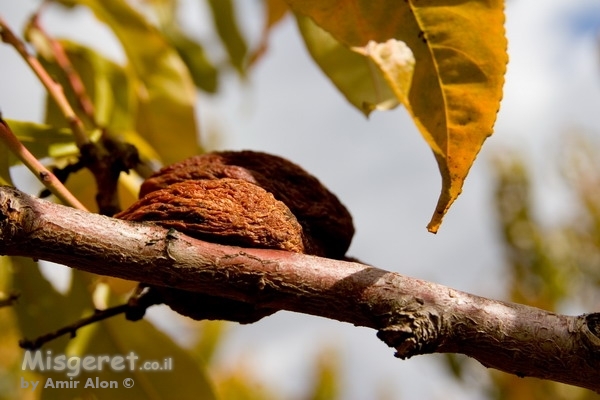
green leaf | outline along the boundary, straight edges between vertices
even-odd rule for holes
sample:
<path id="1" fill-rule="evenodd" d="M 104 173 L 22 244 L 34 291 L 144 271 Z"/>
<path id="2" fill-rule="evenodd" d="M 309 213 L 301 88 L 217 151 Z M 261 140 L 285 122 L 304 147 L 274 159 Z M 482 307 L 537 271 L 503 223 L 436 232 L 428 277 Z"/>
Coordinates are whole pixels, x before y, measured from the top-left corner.
<path id="1" fill-rule="evenodd" d="M 11 120 L 7 120 L 7 122 L 17 137 L 30 152 L 38 159 L 48 158 L 48 157 L 56 159 L 73 157 L 78 155 L 79 151 L 74 142 L 72 132 L 67 128 L 56 128 L 47 125 Z M 79 199 L 88 199 L 83 202 L 93 210 L 95 206 L 95 185 L 90 185 L 94 178 L 86 171 L 81 171 L 73 175 L 75 177 L 82 175 L 86 176 L 84 180 L 70 179 L 67 185 L 70 188 L 78 187 L 80 189 L 72 193 Z M 9 167 L 20 164 L 20 160 L 13 154 L 9 152 L 4 146 L 0 146 L 0 153 L 6 151 L 6 157 L 0 158 L 0 168 L 7 170 Z M 96 131 L 90 134 L 93 141 L 99 139 L 100 131 Z"/>
<path id="2" fill-rule="evenodd" d="M 176 50 L 181 58 L 188 68 L 195 85 L 199 88 L 209 93 L 216 93 L 218 84 L 218 71 L 208 58 L 202 46 L 188 37 L 178 29 L 171 27 L 163 31 L 167 40 Z"/>
<path id="3" fill-rule="evenodd" d="M 381 44 L 393 39 L 405 42 L 413 52 L 416 62 L 406 106 L 419 130 L 433 151 L 442 177 L 442 190 L 433 217 L 427 228 L 432 232 L 437 231 L 446 212 L 460 193 L 469 170 L 486 138 L 491 134 L 501 99 L 507 60 L 503 10 L 504 2 L 500 0 L 478 0 L 467 2 L 442 3 L 433 0 L 411 1 L 378 0 L 286 0 L 294 11 L 308 16 L 340 42 L 349 47 L 363 47 L 371 40 Z"/>
<path id="4" fill-rule="evenodd" d="M 74 142 L 72 132 L 67 128 L 57 128 L 48 125 L 12 120 L 6 120 L 12 130 L 21 142 L 36 158 L 40 159 L 48 157 L 64 157 L 78 154 L 78 150 Z M 9 166 L 20 164 L 18 159 L 11 153 L 9 160 Z M 95 133 L 90 135 L 96 140 L 98 135 Z"/>
<path id="5" fill-rule="evenodd" d="M 215 93 L 218 85 L 218 71 L 206 54 L 203 47 L 197 42 L 193 40 L 185 34 L 180 25 L 177 16 L 179 8 L 179 0 L 148 0 L 148 5 L 153 8 L 153 14 L 156 18 L 158 27 L 170 45 L 174 47 L 183 61 L 186 65 L 196 86 L 202 90 L 211 93 Z"/>
<path id="6" fill-rule="evenodd" d="M 194 85 L 186 66 L 179 55 L 168 43 L 164 36 L 123 0 L 78 0 L 79 4 L 85 5 L 93 11 L 97 18 L 108 25 L 118 38 L 123 46 L 135 78 L 134 84 L 138 98 L 136 130 L 160 155 L 164 163 L 172 163 L 186 157 L 200 152 L 194 108 L 196 103 L 196 95 Z"/>
<path id="7" fill-rule="evenodd" d="M 70 41 L 60 41 L 63 47 L 78 74 L 83 80 L 87 92 L 95 105 L 96 119 L 101 126 L 108 128 L 110 134 L 120 136 L 126 141 L 135 145 L 143 159 L 151 160 L 160 159 L 160 154 L 135 130 L 137 107 L 137 100 L 132 82 L 137 78 L 130 71 L 106 58 L 94 50 Z M 47 112 L 50 120 L 57 124 L 61 123 L 56 119 L 63 117 L 54 104 L 50 101 Z M 57 80 L 64 87 L 69 88 L 64 76 L 59 73 Z"/>
<path id="8" fill-rule="evenodd" d="M 64 51 L 77 75 L 81 80 L 85 89 L 85 93 L 93 105 L 93 120 L 100 126 L 115 132 L 135 129 L 136 97 L 133 83 L 136 78 L 130 71 L 103 56 L 90 48 L 68 40 L 57 41 Z M 32 43 L 36 48 L 40 60 L 53 77 L 60 85 L 79 118 L 92 128 L 96 128 L 92 121 L 79 104 L 81 99 L 74 92 L 68 78 L 65 73 L 56 63 L 52 53 L 41 50 L 48 46 L 41 39 Z M 69 124 L 51 97 L 46 96 L 46 123 L 52 126 L 69 128 Z M 29 36 L 36 37 L 34 28 L 29 28 Z"/>
<path id="9" fill-rule="evenodd" d="M 149 160 L 161 159 L 159 152 L 135 130 L 137 107 L 137 99 L 132 82 L 137 79 L 131 71 L 113 62 L 90 48 L 66 40 L 61 43 L 74 68 L 82 79 L 88 95 L 95 105 L 96 119 L 101 126 L 108 128 L 110 134 L 120 136 L 127 142 L 135 145 L 142 159 Z M 59 125 L 63 118 L 58 109 L 53 103 L 49 101 L 47 111 L 48 119 Z M 69 86 L 63 74 L 57 73 L 57 80 L 70 94 Z M 52 68 L 56 68 L 53 64 L 49 64 Z"/>
<path id="10" fill-rule="evenodd" d="M 230 64 L 238 71 L 240 75 L 244 75 L 246 62 L 247 50 L 247 46 L 244 39 L 241 34 L 236 19 L 233 4 L 231 0 L 208 0 L 217 32 L 227 51 L 229 58 Z"/>
<path id="11" fill-rule="evenodd" d="M 118 132 L 135 128 L 135 116 L 137 111 L 135 90 L 135 75 L 129 70 L 105 57 L 92 49 L 74 42 L 64 40 L 60 42 L 68 56 L 74 68 L 82 79 L 95 108 L 95 119 L 100 126 L 108 128 L 112 132 Z M 66 80 L 60 82 L 64 87 L 68 87 Z"/>
<path id="12" fill-rule="evenodd" d="M 376 66 L 370 58 L 351 49 L 339 42 L 327 32 L 314 23 L 310 18 L 297 14 L 296 17 L 299 28 L 308 50 L 315 61 L 348 100 L 353 105 L 367 116 L 374 110 L 387 110 L 395 108 L 399 103 L 394 93 Z"/>

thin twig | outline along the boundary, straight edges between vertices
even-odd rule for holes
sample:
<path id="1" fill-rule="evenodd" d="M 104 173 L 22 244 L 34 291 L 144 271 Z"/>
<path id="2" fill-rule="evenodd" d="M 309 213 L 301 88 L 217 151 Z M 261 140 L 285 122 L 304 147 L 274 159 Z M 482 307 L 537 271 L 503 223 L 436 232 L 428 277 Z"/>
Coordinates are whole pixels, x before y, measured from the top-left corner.
<path id="1" fill-rule="evenodd" d="M 126 312 L 129 307 L 129 304 L 122 304 L 117 306 L 108 308 L 104 310 L 96 310 L 93 315 L 86 318 L 83 318 L 72 324 L 61 328 L 53 332 L 40 336 L 33 340 L 24 339 L 19 341 L 19 346 L 24 349 L 29 350 L 36 350 L 46 343 L 66 334 L 70 334 L 71 338 L 74 338 L 78 329 L 96 322 L 98 322 L 119 314 Z"/>
<path id="2" fill-rule="evenodd" d="M 78 104 L 81 109 L 93 124 L 94 126 L 98 126 L 95 116 L 95 109 L 93 104 L 87 93 L 81 78 L 73 66 L 66 53 L 64 48 L 61 43 L 49 35 L 40 23 L 39 16 L 39 11 L 32 16 L 30 22 L 30 26 L 39 32 L 39 33 L 50 46 L 57 64 L 61 69 L 65 75 L 70 86 L 75 94 Z"/>
<path id="3" fill-rule="evenodd" d="M 153 305 L 163 302 L 157 292 L 141 283 L 136 289 L 129 299 L 127 303 L 101 310 L 95 310 L 94 314 L 88 317 L 80 319 L 74 323 L 47 334 L 38 337 L 32 340 L 23 339 L 19 343 L 20 347 L 27 350 L 34 350 L 38 349 L 45 344 L 57 338 L 67 334 L 74 338 L 78 329 L 120 314 L 125 314 L 126 319 L 132 321 L 136 321 L 143 318 L 147 308 Z"/>
<path id="4" fill-rule="evenodd" d="M 87 211 L 86 207 L 65 187 L 55 175 L 36 159 L 22 143 L 18 139 L 9 126 L 0 115 L 0 139 L 27 167 L 38 179 L 47 188 L 64 203 L 74 208 Z"/>
<path id="5" fill-rule="evenodd" d="M 52 79 L 51 77 L 41 64 L 38 59 L 29 53 L 25 45 L 13 32 L 0 15 L 0 38 L 6 43 L 12 45 L 30 67 L 47 90 L 50 95 L 54 100 L 68 122 L 74 135 L 77 146 L 81 147 L 90 141 L 84 129 L 83 124 L 75 113 L 64 94 L 62 86 Z"/>

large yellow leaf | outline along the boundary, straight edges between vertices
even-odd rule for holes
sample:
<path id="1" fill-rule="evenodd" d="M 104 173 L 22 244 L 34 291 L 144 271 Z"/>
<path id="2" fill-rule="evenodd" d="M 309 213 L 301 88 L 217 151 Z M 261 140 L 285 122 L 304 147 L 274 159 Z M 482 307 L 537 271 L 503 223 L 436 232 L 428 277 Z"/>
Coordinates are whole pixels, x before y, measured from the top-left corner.
<path id="1" fill-rule="evenodd" d="M 444 1 L 438 0 L 405 1 L 387 0 L 286 0 L 293 10 L 309 16 L 319 25 L 348 47 L 365 46 L 372 40 L 382 44 L 393 38 L 405 42 L 412 51 L 416 61 L 411 87 L 405 105 L 425 139 L 434 152 L 442 177 L 442 190 L 433 217 L 427 228 L 432 232 L 437 231 L 445 214 L 462 189 L 464 180 L 484 141 L 491 134 L 501 99 L 507 59 L 504 29 L 503 0 Z"/>

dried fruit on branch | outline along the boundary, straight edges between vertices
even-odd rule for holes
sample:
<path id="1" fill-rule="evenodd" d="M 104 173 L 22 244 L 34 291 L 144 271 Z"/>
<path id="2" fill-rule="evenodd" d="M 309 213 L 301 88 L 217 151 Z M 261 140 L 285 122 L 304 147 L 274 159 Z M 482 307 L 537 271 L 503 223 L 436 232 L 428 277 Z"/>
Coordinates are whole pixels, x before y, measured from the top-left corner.
<path id="1" fill-rule="evenodd" d="M 287 205 L 302 226 L 305 236 L 311 239 L 312 246 L 307 253 L 338 259 L 344 256 L 350 245 L 354 233 L 354 229 L 351 215 L 335 195 L 322 185 L 319 180 L 297 165 L 283 158 L 261 152 L 247 151 L 227 151 L 210 153 L 190 158 L 162 169 L 143 183 L 140 193 L 141 196 L 174 183 L 189 180 L 199 180 L 229 178 L 240 179 L 257 185 L 272 193 L 275 198 Z"/>
<path id="2" fill-rule="evenodd" d="M 278 249 L 301 253 L 305 252 L 302 229 L 291 211 L 281 202 L 275 199 L 272 194 L 257 186 L 241 180 L 227 178 L 217 180 L 183 181 L 152 192 L 143 197 L 128 209 L 116 215 L 116 218 L 134 221 L 153 221 L 164 227 L 173 228 L 190 236 L 203 240 L 229 245 Z"/>
<path id="3" fill-rule="evenodd" d="M 354 231 L 351 215 L 337 198 L 314 177 L 298 166 L 280 157 L 258 152 L 243 151 L 211 153 L 191 158 L 164 168 L 145 181 L 140 192 L 140 199 L 128 209 L 114 216 L 122 219 L 136 221 L 152 221 L 164 227 L 172 228 L 199 239 L 221 244 L 276 249 L 318 255 L 333 258 L 343 258 L 350 244 Z M 154 287 L 166 304 L 179 313 L 195 319 L 225 319 L 246 323 L 253 322 L 276 311 L 253 304 L 165 287 Z"/>

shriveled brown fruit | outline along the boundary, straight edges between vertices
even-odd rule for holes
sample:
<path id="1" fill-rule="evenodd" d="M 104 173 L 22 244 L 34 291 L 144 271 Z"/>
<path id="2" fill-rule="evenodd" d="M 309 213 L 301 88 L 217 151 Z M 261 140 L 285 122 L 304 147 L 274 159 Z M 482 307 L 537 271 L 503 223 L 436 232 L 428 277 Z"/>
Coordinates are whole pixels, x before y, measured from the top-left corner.
<path id="1" fill-rule="evenodd" d="M 192 237 L 220 244 L 277 249 L 343 259 L 354 232 L 351 216 L 339 200 L 314 177 L 298 166 L 280 157 L 258 152 L 244 151 L 211 153 L 191 158 L 164 168 L 145 181 L 140 192 L 140 200 L 114 217 L 137 221 L 152 221 L 162 226 L 176 229 Z M 223 319 L 246 323 L 254 322 L 277 311 L 260 305 L 166 287 L 151 287 L 163 302 L 179 313 L 195 319 Z"/>
<path id="2" fill-rule="evenodd" d="M 242 180 L 226 178 L 215 180 L 183 181 L 152 192 L 144 196 L 129 208 L 115 215 L 116 218 L 133 221 L 152 221 L 168 228 L 173 228 L 190 236 L 203 240 L 228 245 L 277 249 L 301 253 L 305 252 L 302 228 L 295 217 L 287 207 L 262 188 Z"/>
<path id="3" fill-rule="evenodd" d="M 310 243 L 307 253 L 337 259 L 343 258 L 350 245 L 354 232 L 354 228 L 351 215 L 337 197 L 321 184 L 319 180 L 297 165 L 281 157 L 261 152 L 247 151 L 227 151 L 210 153 L 190 158 L 163 168 L 144 182 L 140 191 L 141 196 L 174 183 L 189 180 L 200 180 L 228 178 L 240 179 L 258 185 L 274 195 L 276 199 L 284 202 L 296 217 Z"/>

